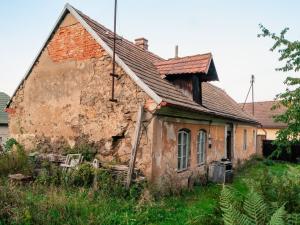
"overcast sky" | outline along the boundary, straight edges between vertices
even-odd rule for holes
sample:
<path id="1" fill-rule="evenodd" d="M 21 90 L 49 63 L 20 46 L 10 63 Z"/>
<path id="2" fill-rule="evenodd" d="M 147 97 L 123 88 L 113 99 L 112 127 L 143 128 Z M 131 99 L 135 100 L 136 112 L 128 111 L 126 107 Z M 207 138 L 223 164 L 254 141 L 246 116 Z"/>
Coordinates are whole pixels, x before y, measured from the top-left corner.
<path id="1" fill-rule="evenodd" d="M 174 56 L 174 45 L 179 44 L 179 55 L 183 56 L 209 52 L 212 52 L 220 81 L 216 84 L 221 87 L 238 102 L 244 102 L 250 83 L 250 75 L 255 74 L 255 101 L 272 100 L 276 94 L 284 90 L 283 81 L 287 75 L 273 70 L 280 65 L 277 60 L 278 55 L 268 51 L 273 42 L 267 39 L 257 38 L 259 31 L 258 23 L 262 23 L 272 31 L 279 32 L 286 26 L 291 27 L 288 36 L 292 40 L 296 39 L 300 40 L 300 17 L 299 13 L 300 1 L 296 0 L 208 0 L 119 0 L 118 15 L 118 33 L 129 40 L 133 40 L 138 37 L 146 37 L 149 41 L 149 49 L 155 53 L 165 58 L 170 58 Z M 12 94 L 29 67 L 55 23 L 66 2 L 62 0 L 0 0 L 0 90 Z M 99 22 L 111 29 L 113 22 L 113 0 L 70 0 L 69 3 Z"/>

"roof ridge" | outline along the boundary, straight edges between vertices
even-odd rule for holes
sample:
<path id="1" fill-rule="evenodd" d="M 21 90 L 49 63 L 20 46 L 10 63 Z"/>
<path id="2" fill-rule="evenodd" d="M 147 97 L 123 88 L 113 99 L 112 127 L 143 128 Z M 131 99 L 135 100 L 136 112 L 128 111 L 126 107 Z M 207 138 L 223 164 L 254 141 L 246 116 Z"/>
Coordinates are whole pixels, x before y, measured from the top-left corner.
<path id="1" fill-rule="evenodd" d="M 273 102 L 276 103 L 274 102 L 279 102 L 279 100 L 266 100 L 264 101 L 256 101 L 253 103 L 262 103 Z M 247 102 L 245 103 L 237 103 L 240 104 L 252 104 L 252 102 Z"/>
<path id="2" fill-rule="evenodd" d="M 165 62 L 173 60 L 178 60 L 188 58 L 196 57 L 197 56 L 201 56 L 208 55 L 212 56 L 212 53 L 210 52 L 206 52 L 208 53 L 198 54 L 192 55 L 182 56 L 184 57 L 170 58 L 166 59 Z"/>

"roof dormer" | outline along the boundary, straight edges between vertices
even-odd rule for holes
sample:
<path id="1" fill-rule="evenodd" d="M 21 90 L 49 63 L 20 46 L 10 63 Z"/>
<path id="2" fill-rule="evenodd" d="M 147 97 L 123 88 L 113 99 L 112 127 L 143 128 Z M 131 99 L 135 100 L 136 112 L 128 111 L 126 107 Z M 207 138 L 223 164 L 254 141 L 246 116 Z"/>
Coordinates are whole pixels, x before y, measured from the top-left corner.
<path id="1" fill-rule="evenodd" d="M 155 65 L 162 77 L 166 79 L 172 83 L 184 92 L 184 94 L 192 98 L 196 102 L 202 106 L 202 87 L 201 83 L 209 81 L 217 81 L 219 80 L 213 60 L 211 53 L 207 53 L 209 54 L 204 54 L 171 59 L 155 63 Z"/>

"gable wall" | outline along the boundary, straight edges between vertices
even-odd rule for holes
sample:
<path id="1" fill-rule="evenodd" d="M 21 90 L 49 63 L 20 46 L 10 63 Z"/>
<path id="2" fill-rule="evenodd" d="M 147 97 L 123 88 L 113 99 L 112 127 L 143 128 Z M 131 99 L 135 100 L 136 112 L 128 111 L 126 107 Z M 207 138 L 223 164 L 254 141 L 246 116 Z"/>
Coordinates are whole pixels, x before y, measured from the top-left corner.
<path id="1" fill-rule="evenodd" d="M 9 111 L 9 127 L 11 135 L 26 146 L 27 150 L 33 150 L 53 152 L 63 152 L 66 146 L 84 141 L 95 144 L 98 150 L 98 156 L 101 160 L 127 162 L 130 156 L 132 138 L 134 132 L 137 108 L 139 104 L 144 104 L 149 98 L 125 73 L 121 68 L 117 66 L 117 72 L 120 76 L 116 82 L 115 93 L 118 103 L 109 102 L 111 95 L 111 77 L 112 65 L 111 58 L 96 42 L 78 22 L 72 15 L 68 14 L 42 53 L 29 76 L 17 92 L 11 103 Z M 151 124 L 150 122 L 148 132 L 143 131 L 137 162 L 138 166 L 147 174 L 150 169 L 151 157 Z M 111 136 L 123 136 L 117 141 L 113 141 Z"/>

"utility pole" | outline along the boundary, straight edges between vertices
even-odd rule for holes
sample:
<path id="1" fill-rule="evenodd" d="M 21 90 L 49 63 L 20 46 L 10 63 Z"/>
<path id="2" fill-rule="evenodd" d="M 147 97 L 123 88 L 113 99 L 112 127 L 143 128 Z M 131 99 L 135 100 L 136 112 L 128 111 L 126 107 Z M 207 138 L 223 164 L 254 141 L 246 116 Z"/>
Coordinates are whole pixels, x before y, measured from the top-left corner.
<path id="1" fill-rule="evenodd" d="M 251 82 L 252 96 L 252 114 L 254 117 L 254 111 L 255 113 L 254 106 L 254 75 L 251 75 Z"/>
<path id="2" fill-rule="evenodd" d="M 247 94 L 246 98 L 243 105 L 242 109 L 244 109 L 244 107 L 247 101 L 250 91 L 252 91 L 252 113 L 253 117 L 255 113 L 254 104 L 254 79 L 255 79 L 254 75 L 251 75 L 250 86 L 250 87 Z"/>

